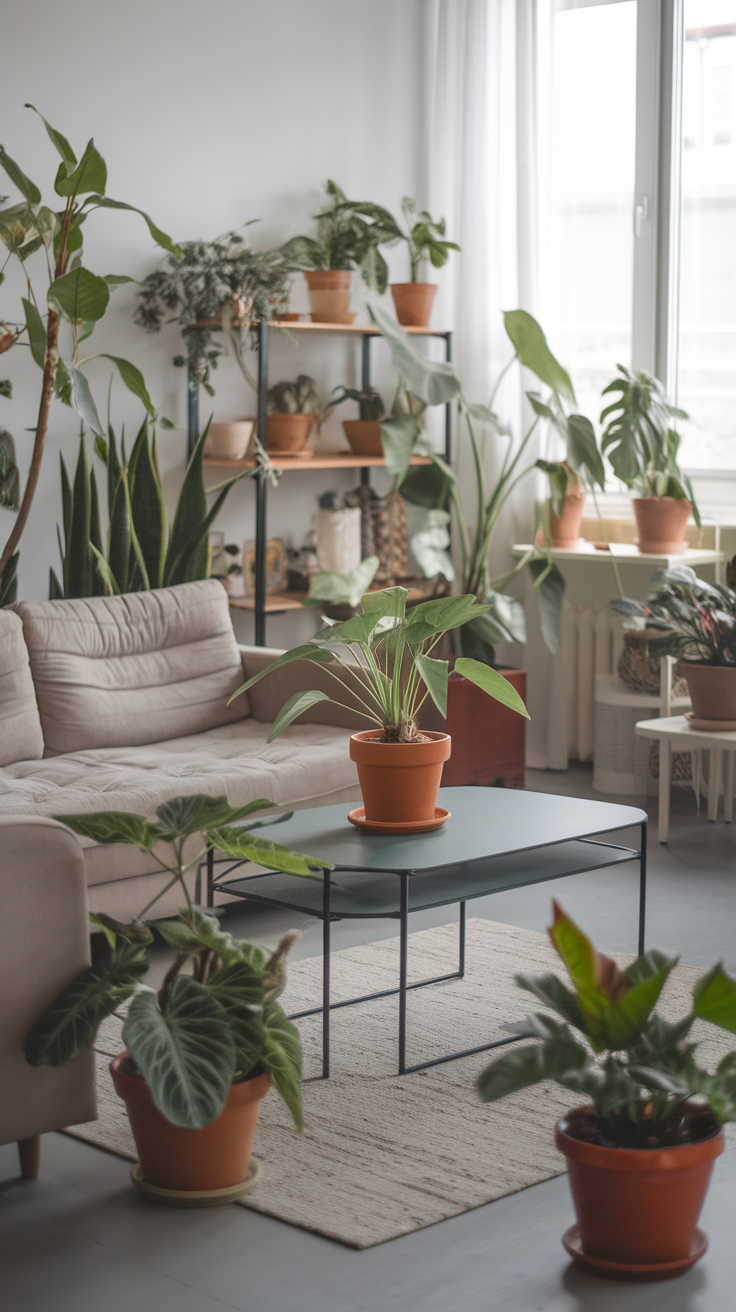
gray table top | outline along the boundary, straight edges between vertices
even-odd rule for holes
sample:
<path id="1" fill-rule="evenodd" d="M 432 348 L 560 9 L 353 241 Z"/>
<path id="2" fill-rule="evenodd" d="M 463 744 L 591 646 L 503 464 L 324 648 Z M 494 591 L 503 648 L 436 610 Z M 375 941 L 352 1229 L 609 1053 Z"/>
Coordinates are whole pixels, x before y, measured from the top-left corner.
<path id="1" fill-rule="evenodd" d="M 451 818 L 438 830 L 420 835 L 380 836 L 363 834 L 347 821 L 347 803 L 298 811 L 292 818 L 267 832 L 269 837 L 310 857 L 332 863 L 336 869 L 367 871 L 425 871 L 486 860 L 491 857 L 542 847 L 640 825 L 647 817 L 645 812 L 635 807 L 563 796 L 499 788 L 463 787 L 440 789 L 438 803 L 451 811 Z"/>

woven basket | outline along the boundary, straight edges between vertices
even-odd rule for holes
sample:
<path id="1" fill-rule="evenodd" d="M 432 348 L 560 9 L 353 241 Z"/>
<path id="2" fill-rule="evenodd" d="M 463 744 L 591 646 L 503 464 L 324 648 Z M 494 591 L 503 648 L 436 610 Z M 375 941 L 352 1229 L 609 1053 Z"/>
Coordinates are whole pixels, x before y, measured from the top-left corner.
<path id="1" fill-rule="evenodd" d="M 617 666 L 618 676 L 627 687 L 635 691 L 657 694 L 660 692 L 660 673 L 658 661 L 654 666 L 650 663 L 648 643 L 650 638 L 662 636 L 655 630 L 624 630 L 624 647 Z M 687 684 L 683 678 L 675 678 L 673 682 L 673 695 L 679 697 L 687 696 Z"/>

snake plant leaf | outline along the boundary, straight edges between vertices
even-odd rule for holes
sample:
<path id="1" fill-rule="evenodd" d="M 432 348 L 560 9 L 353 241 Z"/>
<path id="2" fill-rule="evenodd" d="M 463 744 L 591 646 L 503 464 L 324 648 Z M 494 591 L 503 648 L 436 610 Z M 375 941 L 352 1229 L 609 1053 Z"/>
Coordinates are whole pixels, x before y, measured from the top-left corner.
<path id="1" fill-rule="evenodd" d="M 504 326 L 522 365 L 530 369 L 542 383 L 548 386 L 556 393 L 574 403 L 575 395 L 569 376 L 550 351 L 543 331 L 535 319 L 524 310 L 504 311 Z"/>
<path id="2" fill-rule="evenodd" d="M 19 509 L 20 490 L 20 477 L 16 459 L 15 442 L 9 431 L 0 425 L 0 506 L 16 511 Z"/>
<path id="3" fill-rule="evenodd" d="M 331 701 L 329 695 L 322 691 L 312 690 L 294 693 L 284 704 L 277 715 L 267 739 L 267 743 L 271 743 L 296 719 L 305 711 L 317 704 L 324 701 Z"/>
<path id="4" fill-rule="evenodd" d="M 94 544 L 90 543 L 90 548 L 94 558 L 101 586 L 101 592 L 96 591 L 94 595 L 121 595 L 121 591 L 114 576 L 107 560 L 103 554 Z M 54 594 L 60 598 L 64 596 L 63 591 Z M 53 598 L 50 591 L 50 600 Z"/>
<path id="5" fill-rule="evenodd" d="M 172 1124 L 191 1129 L 201 1128 L 215 1118 L 225 1106 L 235 1070 L 235 1050 L 227 1017 L 219 1003 L 203 985 L 186 975 L 178 974 L 161 1010 L 154 992 L 139 992 L 131 1003 L 122 1033 L 123 1041 L 148 1084 L 157 1107 Z"/>
<path id="6" fill-rule="evenodd" d="M 25 314 L 26 327 L 32 356 L 37 365 L 43 369 L 45 361 L 46 347 L 46 329 L 37 307 L 28 298 L 22 298 Z"/>
<path id="7" fill-rule="evenodd" d="M 163 586 L 163 578 L 166 543 L 166 515 L 164 499 L 157 459 L 155 433 L 150 443 L 148 437 L 148 425 L 144 421 L 131 454 L 130 467 L 130 511 L 150 587 L 159 588 Z"/>
<path id="8" fill-rule="evenodd" d="M 189 460 L 170 532 L 164 567 L 164 578 L 166 587 L 186 580 L 187 565 L 200 540 L 202 527 L 207 515 L 207 499 L 202 472 L 204 446 L 209 428 L 209 423 L 199 438 Z"/>
<path id="9" fill-rule="evenodd" d="M 295 852 L 287 846 L 264 840 L 252 838 L 247 830 L 224 826 L 208 831 L 208 838 L 214 847 L 231 857 L 247 860 L 270 869 L 322 882 L 322 875 L 314 873 L 315 869 L 332 869 L 331 863 Z"/>
<path id="10" fill-rule="evenodd" d="M 99 560 L 103 560 L 98 491 L 95 470 L 90 468 L 90 523 L 89 546 L 91 554 L 90 563 L 90 574 L 93 595 L 110 595 L 107 581 L 99 567 Z"/>
<path id="11" fill-rule="evenodd" d="M 696 1017 L 710 1022 L 733 1033 L 736 1033 L 736 980 L 724 968 L 722 963 L 718 963 L 712 970 L 698 981 L 693 993 L 693 1011 Z"/>
<path id="12" fill-rule="evenodd" d="M 489 1065 L 478 1078 L 476 1087 L 482 1102 L 494 1102 L 510 1094 L 548 1079 L 564 1079 L 572 1073 L 582 1071 L 588 1064 L 589 1060 L 587 1051 L 564 1026 L 559 1026 L 554 1037 L 544 1042 L 510 1051 Z"/>
<path id="13" fill-rule="evenodd" d="M 449 666 L 447 661 L 439 660 L 418 652 L 414 658 L 417 669 L 427 689 L 432 700 L 442 716 L 447 717 L 447 695 Z"/>
<path id="14" fill-rule="evenodd" d="M 138 847 L 142 851 L 148 854 L 161 837 L 160 827 L 133 813 L 109 811 L 89 815 L 81 814 L 57 815 L 52 817 L 80 835 L 101 844 L 129 843 Z"/>
<path id="15" fill-rule="evenodd" d="M 129 579 L 131 536 L 130 514 L 124 477 L 120 470 L 111 510 L 108 537 L 108 561 L 111 573 L 116 582 L 119 593 L 126 593 L 129 589 Z M 108 492 L 110 484 L 108 465 Z"/>
<path id="16" fill-rule="evenodd" d="M 64 590 L 53 568 L 49 569 L 49 600 L 64 599 Z M 0 602 L 0 606 L 7 603 Z"/>
<path id="17" fill-rule="evenodd" d="M 299 1032 L 276 1003 L 265 1006 L 263 1013 L 264 1037 L 261 1060 L 271 1075 L 276 1088 L 291 1112 L 297 1130 L 303 1130 L 303 1115 L 301 1099 L 302 1056 Z"/>
<path id="18" fill-rule="evenodd" d="M 58 995 L 47 1009 L 32 1025 L 25 1040 L 24 1048 L 26 1059 L 32 1066 L 62 1066 L 92 1046 L 101 1022 L 132 994 L 148 968 L 141 945 L 126 943 L 122 949 L 113 953 L 107 962 L 85 968 Z"/>
<path id="19" fill-rule="evenodd" d="M 101 353 L 100 358 L 106 358 L 113 362 L 117 368 L 121 379 L 125 385 L 143 404 L 150 418 L 156 420 L 156 412 L 145 384 L 144 376 L 139 369 L 128 360 L 106 353 Z M 102 281 L 108 282 L 108 278 Z"/>
<path id="20" fill-rule="evenodd" d="M 58 152 L 66 166 L 68 171 L 72 170 L 76 167 L 77 161 L 76 157 L 67 139 L 58 130 L 54 129 L 36 107 L 30 103 L 26 103 L 23 107 L 32 109 L 42 120 L 46 128 L 48 136 Z"/>
<path id="21" fill-rule="evenodd" d="M 11 604 L 17 597 L 17 572 L 19 557 L 19 552 L 16 552 L 9 560 L 0 578 L 0 608 Z"/>
<path id="22" fill-rule="evenodd" d="M 337 660 L 335 653 L 321 648 L 310 642 L 290 650 L 284 653 L 269 665 L 259 671 L 249 679 L 229 698 L 228 705 L 238 696 L 252 687 L 268 674 L 287 665 L 300 660 L 308 660 L 317 664 L 329 664 Z"/>
<path id="23" fill-rule="evenodd" d="M 381 422 L 380 428 L 387 471 L 397 479 L 397 488 L 401 487 L 408 471 L 416 440 L 420 434 L 420 428 L 412 415 L 400 415 Z"/>
<path id="24" fill-rule="evenodd" d="M 0 145 L 0 165 L 14 184 L 25 198 L 32 205 L 38 205 L 41 201 L 41 193 L 37 186 L 26 176 L 17 164 Z"/>
<path id="25" fill-rule="evenodd" d="M 63 160 L 55 180 L 54 189 L 59 196 L 68 197 L 90 193 L 104 193 L 107 183 L 107 170 L 105 162 L 94 145 L 94 139 L 90 139 L 78 164 L 70 170 L 67 162 Z"/>
<path id="26" fill-rule="evenodd" d="M 73 324 L 77 324 L 88 321 L 98 321 L 104 316 L 110 299 L 110 292 L 107 282 L 80 265 L 53 281 L 48 288 L 47 297 L 49 304 Z"/>
<path id="27" fill-rule="evenodd" d="M 472 682 L 492 698 L 529 719 L 529 714 L 518 692 L 504 676 L 487 664 L 465 657 L 459 657 L 455 663 L 455 671 Z"/>
<path id="28" fill-rule="evenodd" d="M 71 513 L 64 571 L 65 596 L 70 597 L 84 597 L 91 594 L 91 564 L 89 547 L 91 518 L 91 492 L 84 437 L 80 438 L 79 453 L 75 473 L 72 495 Z"/>
<path id="29" fill-rule="evenodd" d="M 371 317 L 387 343 L 395 370 L 409 389 L 423 401 L 430 405 L 442 404 L 453 400 L 460 392 L 460 384 L 450 363 L 431 361 L 416 350 L 408 336 L 392 317 L 377 303 L 372 303 L 368 306 Z"/>

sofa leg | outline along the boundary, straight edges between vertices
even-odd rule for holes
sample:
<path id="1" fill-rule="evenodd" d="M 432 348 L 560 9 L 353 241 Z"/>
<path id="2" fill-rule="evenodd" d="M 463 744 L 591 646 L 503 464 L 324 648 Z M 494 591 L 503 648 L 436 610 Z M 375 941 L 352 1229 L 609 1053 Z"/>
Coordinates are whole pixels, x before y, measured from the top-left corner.
<path id="1" fill-rule="evenodd" d="M 37 1135 L 17 1142 L 22 1178 L 27 1180 L 37 1178 L 39 1174 L 40 1164 L 41 1136 Z"/>

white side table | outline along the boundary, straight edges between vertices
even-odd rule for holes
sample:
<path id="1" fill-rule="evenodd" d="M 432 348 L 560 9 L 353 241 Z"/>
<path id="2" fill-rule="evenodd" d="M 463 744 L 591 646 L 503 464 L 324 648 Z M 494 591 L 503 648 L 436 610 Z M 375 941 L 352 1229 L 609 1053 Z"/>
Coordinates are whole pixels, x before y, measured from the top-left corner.
<path id="1" fill-rule="evenodd" d="M 724 818 L 727 823 L 732 822 L 734 785 L 734 754 L 736 750 L 736 731 L 716 732 L 693 729 L 683 715 L 649 720 L 637 723 L 634 730 L 638 736 L 660 740 L 660 759 L 658 837 L 660 844 L 668 841 L 670 806 L 670 763 L 672 750 L 711 751 L 708 796 L 708 820 L 714 823 L 717 818 L 723 755 L 726 754 L 726 778 L 724 792 Z"/>

